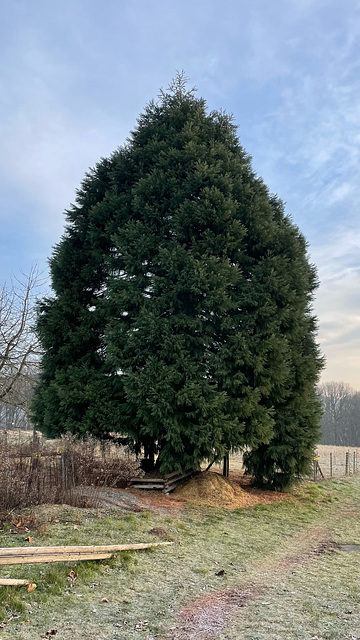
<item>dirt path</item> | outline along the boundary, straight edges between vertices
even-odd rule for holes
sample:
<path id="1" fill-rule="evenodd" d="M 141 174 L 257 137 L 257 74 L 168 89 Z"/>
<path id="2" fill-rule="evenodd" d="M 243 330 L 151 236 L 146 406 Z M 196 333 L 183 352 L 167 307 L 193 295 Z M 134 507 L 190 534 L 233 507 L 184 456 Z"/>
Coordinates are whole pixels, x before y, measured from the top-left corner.
<path id="1" fill-rule="evenodd" d="M 288 574 L 297 568 L 315 562 L 325 553 L 332 553 L 337 545 L 330 540 L 328 530 L 324 527 L 314 527 L 295 536 L 285 548 L 284 553 L 275 554 L 270 561 L 254 564 L 248 573 L 246 583 L 235 588 L 214 591 L 198 599 L 191 604 L 181 609 L 177 617 L 176 626 L 172 628 L 169 635 L 162 636 L 161 640 L 212 640 L 223 634 L 234 618 L 244 614 L 243 610 L 252 602 L 261 597 L 266 599 L 266 592 L 280 580 L 286 580 Z M 291 549 L 295 549 L 297 553 L 290 553 Z"/>

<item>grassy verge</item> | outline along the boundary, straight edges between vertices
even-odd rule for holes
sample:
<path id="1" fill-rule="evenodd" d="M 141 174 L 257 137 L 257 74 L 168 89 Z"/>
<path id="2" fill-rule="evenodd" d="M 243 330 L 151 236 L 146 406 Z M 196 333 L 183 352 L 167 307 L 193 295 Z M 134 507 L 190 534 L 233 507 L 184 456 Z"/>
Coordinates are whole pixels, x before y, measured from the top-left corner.
<path id="1" fill-rule="evenodd" d="M 175 541 L 175 545 L 146 552 L 122 553 L 110 561 L 44 565 L 2 566 L 1 577 L 27 578 L 38 585 L 31 594 L 24 588 L 0 588 L 0 619 L 5 625 L 0 631 L 0 638 L 28 640 L 39 637 L 51 629 L 57 629 L 58 640 L 100 639 L 125 640 L 132 638 L 187 638 L 258 639 L 299 640 L 317 638 L 324 640 L 352 639 L 360 637 L 360 599 L 358 573 L 359 553 L 344 553 L 320 543 L 328 541 L 360 544 L 360 478 L 353 478 L 302 487 L 287 501 L 230 511 L 209 507 L 189 506 L 175 518 L 147 513 L 126 515 L 120 512 L 83 510 L 67 507 L 42 508 L 37 511 L 37 525 L 30 533 L 34 545 L 109 544 L 158 540 L 159 533 Z M 249 590 L 249 585 L 255 595 L 243 606 L 230 606 L 220 622 L 209 630 L 196 621 L 188 629 L 178 616 L 179 611 L 211 593 L 244 588 Z M 6 525 L 0 535 L 0 546 L 26 546 L 25 534 L 12 535 Z M 68 576 L 72 569 L 77 575 L 75 580 Z M 164 531 L 151 533 L 152 528 Z"/>

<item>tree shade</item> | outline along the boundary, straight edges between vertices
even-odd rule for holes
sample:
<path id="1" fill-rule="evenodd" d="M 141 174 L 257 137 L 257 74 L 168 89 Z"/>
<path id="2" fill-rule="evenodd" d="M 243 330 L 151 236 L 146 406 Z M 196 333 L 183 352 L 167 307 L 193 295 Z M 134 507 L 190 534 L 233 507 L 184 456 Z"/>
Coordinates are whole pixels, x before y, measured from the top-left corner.
<path id="1" fill-rule="evenodd" d="M 67 431 L 81 435 L 89 433 L 102 437 L 112 431 L 124 433 L 137 451 L 143 449 L 150 465 L 154 459 L 162 472 L 197 467 L 205 460 L 218 460 L 229 451 L 247 448 L 246 465 L 258 482 L 282 488 L 307 469 L 318 435 L 319 405 L 314 389 L 322 363 L 315 340 L 316 324 L 311 312 L 312 295 L 317 285 L 315 268 L 308 262 L 305 239 L 286 214 L 282 204 L 253 172 L 250 159 L 239 143 L 232 118 L 221 112 L 207 112 L 205 101 L 186 89 L 183 77 L 177 77 L 170 89 L 146 107 L 126 145 L 98 164 L 86 177 L 68 214 L 68 226 L 50 261 L 54 295 L 39 304 L 38 330 L 44 349 L 41 379 L 34 398 L 34 419 L 37 427 L 52 437 Z"/>

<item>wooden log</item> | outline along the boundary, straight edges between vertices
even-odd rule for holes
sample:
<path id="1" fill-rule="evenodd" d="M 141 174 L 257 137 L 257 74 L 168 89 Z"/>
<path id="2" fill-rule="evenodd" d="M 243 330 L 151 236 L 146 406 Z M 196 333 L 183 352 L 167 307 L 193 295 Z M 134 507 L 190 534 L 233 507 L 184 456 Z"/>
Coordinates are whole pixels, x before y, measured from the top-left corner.
<path id="1" fill-rule="evenodd" d="M 21 579 L 1 579 L 0 577 L 0 585 L 3 586 L 19 586 L 31 584 L 29 580 Z"/>

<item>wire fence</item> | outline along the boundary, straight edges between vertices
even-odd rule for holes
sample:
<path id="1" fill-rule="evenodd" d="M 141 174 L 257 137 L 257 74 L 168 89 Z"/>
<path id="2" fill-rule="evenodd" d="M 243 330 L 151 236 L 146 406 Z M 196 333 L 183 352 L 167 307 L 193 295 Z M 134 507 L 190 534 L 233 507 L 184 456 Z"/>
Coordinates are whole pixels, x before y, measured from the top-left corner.
<path id="1" fill-rule="evenodd" d="M 328 445 L 320 445 L 315 452 L 313 464 L 313 479 L 315 481 L 337 477 L 342 477 L 357 474 L 360 470 L 360 448 L 355 448 L 339 447 Z"/>

